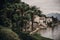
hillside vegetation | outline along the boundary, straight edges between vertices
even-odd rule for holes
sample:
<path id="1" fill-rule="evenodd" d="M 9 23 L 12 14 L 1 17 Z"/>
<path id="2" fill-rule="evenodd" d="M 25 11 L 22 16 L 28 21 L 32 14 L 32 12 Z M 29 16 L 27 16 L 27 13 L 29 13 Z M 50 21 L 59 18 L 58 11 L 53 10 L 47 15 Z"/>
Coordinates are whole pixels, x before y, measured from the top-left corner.
<path id="1" fill-rule="evenodd" d="M 29 4 L 24 3 L 26 2 L 21 2 L 21 0 L 0 0 L 0 27 L 1 25 L 0 30 L 0 40 L 50 40 L 50 39 L 39 36 L 41 35 L 36 36 L 38 35 L 30 35 L 28 31 L 28 33 L 26 32 L 27 30 L 26 31 L 27 26 L 30 21 L 32 22 L 32 27 L 31 25 L 32 29 L 31 27 L 32 32 L 34 28 L 33 29 L 33 24 L 34 20 L 33 22 L 34 18 L 34 14 L 35 15 L 41 16 L 41 10 L 40 10 L 35 6 L 29 6 Z M 25 29 L 25 31 L 22 30 Z M 30 26 L 29 25 L 29 27 L 30 27 Z"/>

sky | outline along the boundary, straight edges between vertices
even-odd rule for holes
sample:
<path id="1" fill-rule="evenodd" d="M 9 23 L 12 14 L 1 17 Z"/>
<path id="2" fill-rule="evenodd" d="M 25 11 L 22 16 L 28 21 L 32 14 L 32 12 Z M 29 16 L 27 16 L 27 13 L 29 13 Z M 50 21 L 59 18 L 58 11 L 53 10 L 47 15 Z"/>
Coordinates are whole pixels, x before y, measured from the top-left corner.
<path id="1" fill-rule="evenodd" d="M 41 9 L 39 10 L 41 10 L 43 14 L 54 13 L 60 13 L 60 0 L 21 0 L 24 2 L 30 5 L 31 6 L 37 6 L 37 7 Z"/>

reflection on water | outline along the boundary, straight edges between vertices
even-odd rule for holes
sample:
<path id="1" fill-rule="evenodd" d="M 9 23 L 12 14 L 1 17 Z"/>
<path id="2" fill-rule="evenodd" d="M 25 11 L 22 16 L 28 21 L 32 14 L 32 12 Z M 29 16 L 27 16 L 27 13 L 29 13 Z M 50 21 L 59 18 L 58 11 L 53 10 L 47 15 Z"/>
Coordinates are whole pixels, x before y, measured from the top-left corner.
<path id="1" fill-rule="evenodd" d="M 54 35 L 53 35 L 55 40 L 60 40 L 60 25 L 57 25 L 59 26 L 55 27 L 54 31 Z"/>
<path id="2" fill-rule="evenodd" d="M 47 31 L 46 29 L 42 30 L 39 32 L 41 35 L 41 36 L 49 38 L 56 40 L 60 40 L 60 25 L 56 26 L 58 27 L 55 27 L 53 33 L 51 28 L 47 28 Z"/>
<path id="3" fill-rule="evenodd" d="M 51 28 L 47 28 L 47 30 L 45 30 L 45 29 L 40 31 L 41 36 L 49 38 L 53 39 L 52 38 L 52 32 Z"/>

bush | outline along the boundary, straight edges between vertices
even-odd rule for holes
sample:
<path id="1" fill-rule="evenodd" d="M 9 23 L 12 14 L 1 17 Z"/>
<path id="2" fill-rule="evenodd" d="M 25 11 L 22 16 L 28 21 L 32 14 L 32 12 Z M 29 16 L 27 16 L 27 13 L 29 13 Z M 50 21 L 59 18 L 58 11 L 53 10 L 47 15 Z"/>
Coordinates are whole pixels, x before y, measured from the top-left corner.
<path id="1" fill-rule="evenodd" d="M 0 40 L 20 40 L 18 35 L 10 29 L 2 27 L 0 27 Z"/>

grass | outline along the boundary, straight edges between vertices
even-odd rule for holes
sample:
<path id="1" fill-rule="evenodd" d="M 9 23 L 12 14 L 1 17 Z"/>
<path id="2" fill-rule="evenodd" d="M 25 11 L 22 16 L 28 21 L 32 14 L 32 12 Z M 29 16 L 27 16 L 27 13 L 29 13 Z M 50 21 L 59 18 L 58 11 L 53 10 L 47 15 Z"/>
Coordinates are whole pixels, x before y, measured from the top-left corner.
<path id="1" fill-rule="evenodd" d="M 19 36 L 14 32 L 10 29 L 2 27 L 0 27 L 0 40 L 20 40 Z"/>

